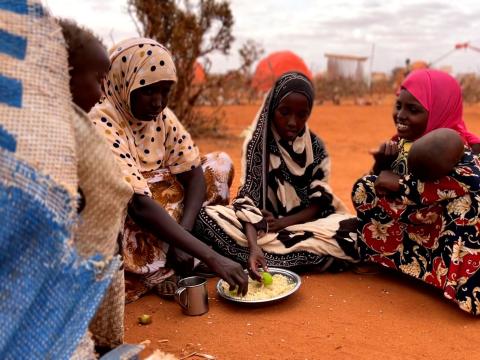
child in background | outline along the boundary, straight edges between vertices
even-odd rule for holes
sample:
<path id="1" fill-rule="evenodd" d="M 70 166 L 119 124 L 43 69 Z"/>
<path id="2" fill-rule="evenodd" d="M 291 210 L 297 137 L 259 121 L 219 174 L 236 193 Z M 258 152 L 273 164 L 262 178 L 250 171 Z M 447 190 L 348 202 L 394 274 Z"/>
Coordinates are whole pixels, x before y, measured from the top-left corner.
<path id="1" fill-rule="evenodd" d="M 70 89 L 72 94 L 73 102 L 82 109 L 86 114 L 98 102 L 102 94 L 101 81 L 106 75 L 110 64 L 107 52 L 105 47 L 100 39 L 88 29 L 78 26 L 73 20 L 67 19 L 59 19 L 58 22 L 62 29 L 62 32 L 67 44 L 69 69 L 70 71 Z"/>
<path id="2" fill-rule="evenodd" d="M 79 26 L 72 20 L 61 19 L 57 21 L 61 27 L 67 45 L 71 92 L 75 116 L 73 123 L 76 143 L 79 192 L 82 199 L 78 209 L 79 219 L 75 232 L 75 244 L 81 256 L 88 257 L 99 253 L 108 259 L 118 253 L 117 239 L 122 228 L 127 204 L 132 195 L 130 188 L 120 179 L 120 170 L 108 146 L 88 119 L 87 114 L 94 105 L 99 101 L 102 94 L 101 81 L 105 76 L 109 67 L 109 59 L 105 48 L 100 39 L 89 30 Z M 124 329 L 123 325 L 124 311 L 124 275 L 122 269 L 114 277 L 111 285 L 90 326 L 97 352 L 102 354 L 123 343 Z"/>

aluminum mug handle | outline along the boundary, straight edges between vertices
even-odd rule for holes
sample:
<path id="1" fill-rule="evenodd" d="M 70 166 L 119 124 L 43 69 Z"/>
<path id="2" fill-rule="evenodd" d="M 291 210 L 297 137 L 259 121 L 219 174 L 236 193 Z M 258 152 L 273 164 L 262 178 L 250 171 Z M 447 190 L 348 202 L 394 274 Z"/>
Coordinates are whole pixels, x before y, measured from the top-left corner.
<path id="1" fill-rule="evenodd" d="M 186 301 L 184 302 L 182 301 L 181 296 L 184 292 L 187 289 L 184 287 L 180 287 L 182 288 L 178 288 L 175 293 L 175 298 L 176 302 L 184 309 L 188 309 L 187 308 L 188 305 Z M 185 298 L 186 300 L 186 297 Z"/>

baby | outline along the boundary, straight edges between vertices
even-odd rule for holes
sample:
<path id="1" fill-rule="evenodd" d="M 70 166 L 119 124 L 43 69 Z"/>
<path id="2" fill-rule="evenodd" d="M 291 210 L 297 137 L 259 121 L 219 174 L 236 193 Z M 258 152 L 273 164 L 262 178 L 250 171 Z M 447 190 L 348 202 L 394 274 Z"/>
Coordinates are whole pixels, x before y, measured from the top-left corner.
<path id="1" fill-rule="evenodd" d="M 408 166 L 409 172 L 422 181 L 434 181 L 451 173 L 453 169 L 463 156 L 464 152 L 464 143 L 460 135 L 454 130 L 445 128 L 441 128 L 432 131 L 418 139 L 413 143 L 408 155 Z"/>

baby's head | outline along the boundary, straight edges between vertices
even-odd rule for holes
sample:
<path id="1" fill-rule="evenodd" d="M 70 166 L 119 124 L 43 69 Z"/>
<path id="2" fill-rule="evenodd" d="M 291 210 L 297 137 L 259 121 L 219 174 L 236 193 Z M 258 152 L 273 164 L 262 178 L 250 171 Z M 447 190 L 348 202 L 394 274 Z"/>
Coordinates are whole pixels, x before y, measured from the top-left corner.
<path id="1" fill-rule="evenodd" d="M 108 71 L 110 63 L 105 47 L 100 39 L 89 30 L 76 24 L 73 20 L 63 19 L 59 19 L 58 22 L 60 26 L 67 45 L 69 69 L 70 71 L 70 89 L 72 94 L 73 102 L 87 112 L 96 104 L 102 95 L 101 82 Z"/>
<path id="2" fill-rule="evenodd" d="M 414 142 L 408 154 L 408 169 L 411 174 L 423 181 L 433 181 L 449 174 L 460 160 L 464 152 L 464 143 L 462 137 L 454 130 L 445 128 L 442 128 L 431 131 Z"/>

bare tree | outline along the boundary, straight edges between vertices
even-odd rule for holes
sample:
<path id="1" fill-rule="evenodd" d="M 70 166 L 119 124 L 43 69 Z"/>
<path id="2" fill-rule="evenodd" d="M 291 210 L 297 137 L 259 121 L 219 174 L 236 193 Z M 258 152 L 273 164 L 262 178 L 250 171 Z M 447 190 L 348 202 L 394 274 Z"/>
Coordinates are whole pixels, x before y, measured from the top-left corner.
<path id="1" fill-rule="evenodd" d="M 244 74 L 251 77 L 252 73 L 252 68 L 253 64 L 257 62 L 264 54 L 264 50 L 262 46 L 258 43 L 253 40 L 249 39 L 243 45 L 239 50 L 239 54 L 241 61 L 240 71 Z"/>
<path id="2" fill-rule="evenodd" d="M 239 50 L 239 55 L 241 60 L 240 71 L 241 75 L 245 81 L 244 86 L 246 99 L 248 103 L 251 103 L 258 95 L 252 86 L 253 70 L 253 64 L 257 62 L 263 55 L 265 51 L 261 45 L 253 40 L 247 40 Z"/>
<path id="3" fill-rule="evenodd" d="M 203 59 L 206 76 L 208 77 L 209 63 L 207 56 L 215 52 L 227 55 L 234 38 L 232 34 L 232 30 L 234 19 L 228 2 L 215 0 L 200 0 L 193 2 L 189 0 L 128 0 L 128 9 L 130 14 L 137 19 L 143 30 L 143 36 L 155 39 L 167 47 L 172 53 L 177 69 L 178 81 L 170 98 L 169 103 L 181 121 L 192 132 L 198 134 L 213 129 L 219 122 L 211 119 L 205 122 L 204 115 L 196 111 L 194 106 L 198 101 L 200 96 L 209 82 L 198 84 L 193 83 L 195 62 Z"/>

